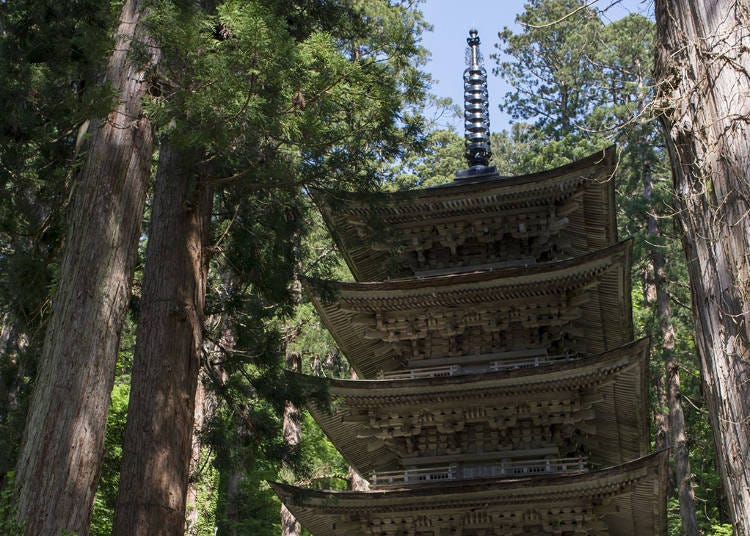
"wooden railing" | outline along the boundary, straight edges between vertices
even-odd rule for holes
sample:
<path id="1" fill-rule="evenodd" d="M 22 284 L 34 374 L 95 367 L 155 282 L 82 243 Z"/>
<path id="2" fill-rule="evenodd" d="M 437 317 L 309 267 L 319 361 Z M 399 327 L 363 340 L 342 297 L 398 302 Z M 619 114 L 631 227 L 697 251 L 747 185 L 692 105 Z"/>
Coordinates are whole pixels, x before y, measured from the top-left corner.
<path id="1" fill-rule="evenodd" d="M 483 478 L 492 478 L 513 477 L 543 474 L 570 473 L 588 472 L 588 464 L 584 458 L 561 458 L 559 459 L 508 460 L 491 464 L 459 466 L 454 464 L 446 466 L 409 469 L 404 470 L 372 473 L 371 483 L 373 487 L 391 486 L 396 485 Z"/>
<path id="2" fill-rule="evenodd" d="M 559 355 L 557 356 L 540 356 L 512 359 L 491 361 L 484 364 L 462 366 L 457 364 L 443 366 L 384 372 L 379 373 L 379 379 L 411 379 L 453 376 L 476 373 L 529 368 L 536 367 L 554 362 L 564 362 L 576 359 L 568 355 Z"/>
<path id="3" fill-rule="evenodd" d="M 463 367 L 459 365 L 447 365 L 447 366 L 402 370 L 399 371 L 385 372 L 381 374 L 381 379 L 412 379 L 423 378 L 440 377 L 460 375 Z"/>

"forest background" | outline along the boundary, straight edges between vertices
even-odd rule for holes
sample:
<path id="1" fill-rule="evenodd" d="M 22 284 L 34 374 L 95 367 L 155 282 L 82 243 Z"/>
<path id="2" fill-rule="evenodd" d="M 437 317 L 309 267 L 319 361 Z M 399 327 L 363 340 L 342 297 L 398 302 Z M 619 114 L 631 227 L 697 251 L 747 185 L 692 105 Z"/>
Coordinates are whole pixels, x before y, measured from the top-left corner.
<path id="1" fill-rule="evenodd" d="M 97 2 L 86 0 L 30 1 L 0 2 L 0 426 L 0 473 L 3 479 L 2 531 L 32 530 L 15 524 L 26 499 L 13 477 L 33 455 L 21 449 L 34 417 L 28 417 L 33 387 L 44 382 L 51 333 L 69 332 L 79 340 L 95 335 L 82 326 L 50 328 L 54 307 L 63 301 L 66 253 L 76 249 L 91 264 L 107 252 L 75 243 L 86 234 L 77 220 L 94 208 L 76 199 L 86 188 L 96 160 L 98 118 L 115 130 L 141 133 L 135 146 L 146 176 L 129 231 L 124 220 L 114 223 L 135 242 L 127 284 L 114 285 L 123 307 L 122 326 L 102 326 L 115 341 L 110 365 L 78 359 L 76 367 L 58 363 L 50 385 L 69 387 L 83 368 L 96 370 L 103 380 L 101 437 L 86 447 L 95 465 L 90 509 L 48 523 L 84 534 L 127 534 L 126 518 L 138 522 L 128 509 L 142 489 L 135 485 L 144 475 L 128 474 L 148 457 L 149 446 L 125 438 L 129 420 L 160 413 L 150 425 L 170 432 L 164 444 L 179 445 L 174 480 L 186 492 L 176 521 L 190 534 L 280 534 L 280 504 L 264 481 L 283 479 L 303 486 L 345 488 L 356 478 L 306 413 L 295 413 L 303 402 L 282 373 L 287 364 L 317 375 L 350 377 L 349 368 L 299 289 L 299 277 L 350 278 L 306 193 L 310 186 L 376 190 L 422 187 L 449 182 L 464 165 L 462 137 L 455 130 L 442 128 L 441 114 L 460 114 L 453 103 L 431 97 L 421 37 L 429 28 L 416 2 L 356 1 Z M 596 6 L 579 0 L 530 0 L 518 18 L 519 28 L 482 37 L 487 67 L 510 86 L 509 94 L 490 96 L 514 121 L 509 129 L 492 133 L 493 163 L 504 174 L 521 174 L 562 165 L 616 142 L 621 156 L 615 180 L 620 237 L 634 236 L 633 301 L 637 333 L 652 337 L 651 385 L 654 449 L 673 445 L 675 474 L 668 506 L 670 534 L 733 534 L 716 464 L 714 443 L 702 393 L 685 259 L 675 224 L 671 169 L 664 138 L 656 119 L 654 71 L 655 22 L 636 13 L 611 22 Z M 126 49 L 120 61 L 141 74 L 136 107 L 112 121 L 117 47 Z M 157 289 L 178 276 L 190 281 L 191 314 L 160 308 Z M 196 356 L 191 369 L 174 375 L 168 360 L 179 340 Z M 127 41 L 111 41 L 128 8 L 142 14 Z M 196 258 L 169 260 L 169 247 L 181 233 L 192 236 L 185 249 L 198 252 Z M 191 397 L 189 418 L 176 418 L 164 401 L 175 395 Z M 189 316 L 183 335 L 158 319 Z M 63 436 L 47 433 L 39 446 L 55 440 L 67 451 Z M 70 295 L 95 293 L 80 281 Z M 189 216 L 169 214 L 169 207 L 189 208 Z"/>

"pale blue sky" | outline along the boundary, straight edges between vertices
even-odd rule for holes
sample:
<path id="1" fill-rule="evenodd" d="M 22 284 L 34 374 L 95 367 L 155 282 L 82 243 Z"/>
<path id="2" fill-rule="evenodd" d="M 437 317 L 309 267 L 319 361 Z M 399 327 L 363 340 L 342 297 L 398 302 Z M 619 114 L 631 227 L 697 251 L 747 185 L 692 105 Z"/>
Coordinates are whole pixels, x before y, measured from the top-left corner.
<path id="1" fill-rule="evenodd" d="M 426 69 L 436 80 L 431 91 L 441 97 L 449 97 L 462 106 L 463 88 L 464 53 L 469 29 L 473 26 L 478 29 L 488 74 L 491 126 L 493 131 L 507 130 L 509 118 L 500 112 L 497 107 L 508 90 L 502 79 L 491 74 L 494 63 L 488 56 L 495 51 L 494 45 L 498 42 L 497 33 L 506 26 L 518 31 L 515 16 L 523 11 L 524 0 L 425 0 L 421 7 L 426 20 L 435 28 L 423 36 L 423 44 L 431 53 L 431 59 Z M 653 18 L 653 0 L 597 0 L 593 5 L 599 9 L 606 10 L 605 19 L 616 20 L 632 12 L 640 13 Z M 451 121 L 458 131 L 462 133 L 462 120 Z"/>

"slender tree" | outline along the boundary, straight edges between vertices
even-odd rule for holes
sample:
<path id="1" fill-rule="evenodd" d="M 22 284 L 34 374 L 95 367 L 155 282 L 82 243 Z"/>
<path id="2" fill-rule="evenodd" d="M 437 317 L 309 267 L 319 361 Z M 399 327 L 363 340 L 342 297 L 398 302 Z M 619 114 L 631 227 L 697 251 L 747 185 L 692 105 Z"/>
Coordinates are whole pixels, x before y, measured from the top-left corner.
<path id="1" fill-rule="evenodd" d="M 113 381 L 118 344 L 130 291 L 130 282 L 136 256 L 152 151 L 151 128 L 141 109 L 141 100 L 147 89 L 146 72 L 158 59 L 157 49 L 151 47 L 141 24 L 142 4 L 141 0 L 129 0 L 124 3 L 115 45 L 107 70 L 106 80 L 115 90 L 117 105 L 106 119 L 93 119 L 89 131 L 91 135 L 87 159 L 76 181 L 65 249 L 37 378 L 27 420 L 24 443 L 17 465 L 18 519 L 27 535 L 59 535 L 64 529 L 87 535 L 100 468 L 109 397 Z M 136 63 L 130 52 L 137 44 L 147 53 Z"/>
<path id="2" fill-rule="evenodd" d="M 290 449 L 294 449 L 298 448 L 301 441 L 301 413 L 299 408 L 291 401 L 287 401 L 285 405 L 283 419 L 283 430 L 282 430 L 284 441 Z M 300 536 L 301 532 L 301 526 L 292 513 L 282 503 L 281 512 L 281 532 L 282 536 Z M 286 358 L 286 365 L 287 369 L 295 372 L 301 372 L 302 368 L 302 364 L 301 355 L 297 352 L 288 352 Z"/>
<path id="3" fill-rule="evenodd" d="M 750 308 L 750 223 L 748 219 L 750 190 L 746 179 L 750 174 L 750 101 L 747 97 L 750 92 L 750 7 L 745 0 L 699 0 L 692 2 L 657 0 L 655 5 L 658 34 L 656 75 L 658 96 L 672 164 L 673 178 L 678 204 L 677 218 L 681 224 L 692 292 L 697 344 L 706 398 L 716 441 L 719 465 L 735 531 L 739 536 L 750 533 L 750 415 L 750 334 L 747 313 Z"/>
<path id="4" fill-rule="evenodd" d="M 672 319 L 672 314 L 666 279 L 666 259 L 661 247 L 661 235 L 654 203 L 652 198 L 653 188 L 650 166 L 646 163 L 643 174 L 644 190 L 643 196 L 647 204 L 647 233 L 649 241 L 648 251 L 656 305 L 656 309 L 661 340 L 660 349 L 665 356 L 663 374 L 659 374 L 662 396 L 667 402 L 668 412 L 667 441 L 665 446 L 671 446 L 675 463 L 674 469 L 680 507 L 682 536 L 698 536 L 699 532 L 696 518 L 695 495 L 693 490 L 684 413 L 682 407 L 679 368 L 676 358 L 675 337 L 675 330 Z"/>

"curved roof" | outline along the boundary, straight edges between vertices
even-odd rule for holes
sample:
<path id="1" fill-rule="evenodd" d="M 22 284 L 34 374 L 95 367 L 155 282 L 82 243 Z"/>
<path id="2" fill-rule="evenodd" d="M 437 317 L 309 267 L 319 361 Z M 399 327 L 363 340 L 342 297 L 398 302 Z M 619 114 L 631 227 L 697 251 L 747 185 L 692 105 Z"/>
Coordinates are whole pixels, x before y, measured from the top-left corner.
<path id="1" fill-rule="evenodd" d="M 463 534 L 478 534 L 480 529 L 502 528 L 505 534 L 559 534 L 560 523 L 568 523 L 567 531 L 596 536 L 630 536 L 661 535 L 666 533 L 666 513 L 667 451 L 662 451 L 624 464 L 593 472 L 573 475 L 539 475 L 515 479 L 480 479 L 407 485 L 400 489 L 363 492 L 345 492 L 310 490 L 279 483 L 270 483 L 273 489 L 297 519 L 316 536 L 346 536 L 364 532 L 375 535 L 393 534 L 394 526 L 404 530 L 455 529 L 464 530 Z"/>
<path id="2" fill-rule="evenodd" d="M 360 378 L 375 378 L 379 372 L 411 367 L 423 357 L 432 358 L 453 357 L 457 363 L 466 355 L 519 350 L 530 346 L 518 336 L 508 340 L 508 333 L 522 329 L 531 337 L 561 340 L 570 347 L 563 351 L 584 354 L 599 353 L 626 343 L 633 339 L 629 278 L 631 242 L 627 241 L 578 258 L 530 266 L 376 283 L 348 283 L 308 280 L 307 287 L 322 319 Z M 468 335 L 461 343 L 465 349 L 456 348 L 456 329 Z M 476 336 L 477 331 L 488 334 L 489 343 Z M 450 345 L 453 353 L 445 353 Z"/>
<path id="3" fill-rule="evenodd" d="M 581 423 L 591 462 L 601 465 L 612 465 L 644 455 L 648 447 L 648 390 L 647 386 L 649 347 L 648 339 L 642 339 L 603 354 L 538 367 L 445 377 L 395 380 L 340 380 L 297 375 L 310 388 L 318 388 L 331 396 L 332 412 L 318 402 L 308 402 L 308 409 L 338 450 L 360 474 L 396 469 L 401 466 L 401 453 L 378 437 L 379 428 L 373 420 L 378 413 L 388 416 L 388 425 L 397 427 L 404 423 L 397 416 L 410 420 L 409 414 L 416 412 L 423 416 L 464 407 L 471 411 L 481 407 L 483 414 L 478 423 L 488 426 L 494 417 L 493 408 L 521 405 L 525 401 L 542 404 L 542 415 L 546 410 L 545 401 L 585 400 L 593 411 L 573 405 L 552 406 L 555 412 L 570 410 L 570 414 L 559 414 L 562 421 L 582 410 L 586 416 Z"/>
<path id="4" fill-rule="evenodd" d="M 316 190 L 312 193 L 331 232 L 356 279 L 360 281 L 378 281 L 393 276 L 411 275 L 418 271 L 517 260 L 519 256 L 539 261 L 571 257 L 605 247 L 617 241 L 616 231 L 613 176 L 617 159 L 615 147 L 611 147 L 576 162 L 543 172 L 520 176 L 488 178 L 480 181 L 453 183 L 440 187 L 408 191 L 368 193 Z M 432 259 L 423 258 L 425 248 Z"/>

